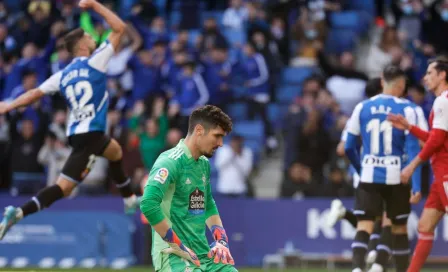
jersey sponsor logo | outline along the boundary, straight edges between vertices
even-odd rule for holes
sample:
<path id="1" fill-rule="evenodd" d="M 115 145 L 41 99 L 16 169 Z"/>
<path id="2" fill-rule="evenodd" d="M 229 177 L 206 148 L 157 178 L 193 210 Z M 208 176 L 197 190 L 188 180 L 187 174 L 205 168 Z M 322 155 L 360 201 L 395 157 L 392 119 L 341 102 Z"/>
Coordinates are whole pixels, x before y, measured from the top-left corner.
<path id="1" fill-rule="evenodd" d="M 400 168 L 401 166 L 401 161 L 399 157 L 395 156 L 378 157 L 376 156 L 370 155 L 366 155 L 363 159 L 362 166 L 365 167 L 379 167 L 396 168 Z"/>
<path id="2" fill-rule="evenodd" d="M 158 181 L 159 183 L 164 184 L 169 175 L 169 173 L 168 169 L 164 168 L 160 168 L 162 169 L 159 169 L 156 175 L 155 174 L 154 180 Z"/>
<path id="3" fill-rule="evenodd" d="M 199 215 L 199 214 L 203 214 L 205 210 L 205 196 L 204 192 L 203 192 L 196 187 L 196 189 L 190 194 L 189 199 L 189 210 L 190 214 Z"/>
<path id="4" fill-rule="evenodd" d="M 81 109 L 73 109 L 72 112 L 73 115 L 75 120 L 80 122 L 81 121 L 88 119 L 91 119 L 95 117 L 95 112 L 93 106 L 94 105 L 88 105 Z"/>

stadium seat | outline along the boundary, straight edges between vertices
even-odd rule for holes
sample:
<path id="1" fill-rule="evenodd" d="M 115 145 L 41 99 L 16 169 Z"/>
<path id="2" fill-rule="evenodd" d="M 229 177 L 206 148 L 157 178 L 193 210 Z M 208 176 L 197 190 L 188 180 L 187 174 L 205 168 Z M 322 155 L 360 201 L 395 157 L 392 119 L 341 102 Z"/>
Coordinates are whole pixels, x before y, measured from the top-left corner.
<path id="1" fill-rule="evenodd" d="M 346 11 L 342 12 L 336 12 L 332 13 L 329 19 L 332 27 L 338 29 L 345 29 L 354 31 L 359 34 L 363 34 L 367 32 L 369 27 L 371 16 L 364 11 Z"/>
<path id="2" fill-rule="evenodd" d="M 288 107 L 287 105 L 283 105 L 276 103 L 272 103 L 268 105 L 268 118 L 271 124 L 275 130 L 282 128 L 282 121 L 286 115 L 288 111 Z"/>
<path id="3" fill-rule="evenodd" d="M 224 29 L 223 32 L 224 36 L 226 37 L 228 42 L 232 45 L 239 44 L 243 44 L 246 42 L 247 36 L 246 32 L 245 31 L 230 29 Z"/>
<path id="4" fill-rule="evenodd" d="M 260 121 L 239 121 L 234 123 L 234 132 L 242 136 L 247 140 L 258 140 L 260 144 L 264 144 L 265 135 L 264 134 L 264 126 L 262 122 Z"/>
<path id="5" fill-rule="evenodd" d="M 172 11 L 170 15 L 170 25 L 171 27 L 174 26 L 178 25 L 180 22 L 182 17 L 180 11 Z"/>
<path id="6" fill-rule="evenodd" d="M 326 42 L 325 51 L 331 54 L 340 54 L 346 51 L 353 51 L 355 47 L 356 42 L 358 38 L 355 32 L 351 30 L 337 29 L 331 29 L 328 35 Z"/>
<path id="7" fill-rule="evenodd" d="M 285 85 L 277 88 L 277 92 L 276 96 L 277 102 L 279 102 L 283 104 L 290 104 L 292 100 L 301 94 L 301 86 L 299 85 Z"/>
<path id="8" fill-rule="evenodd" d="M 371 17 L 375 17 L 376 15 L 375 0 L 348 0 L 347 3 L 346 3 L 349 10 L 358 10 L 367 12 Z"/>
<path id="9" fill-rule="evenodd" d="M 291 67 L 289 68 L 285 68 L 282 73 L 281 83 L 284 84 L 292 84 L 301 85 L 304 80 L 308 77 L 312 75 L 315 70 L 314 68 L 304 67 Z"/>
<path id="10" fill-rule="evenodd" d="M 248 109 L 246 104 L 244 103 L 234 103 L 227 106 L 227 111 L 229 115 L 232 119 L 234 121 L 240 121 L 247 120 L 247 113 Z"/>

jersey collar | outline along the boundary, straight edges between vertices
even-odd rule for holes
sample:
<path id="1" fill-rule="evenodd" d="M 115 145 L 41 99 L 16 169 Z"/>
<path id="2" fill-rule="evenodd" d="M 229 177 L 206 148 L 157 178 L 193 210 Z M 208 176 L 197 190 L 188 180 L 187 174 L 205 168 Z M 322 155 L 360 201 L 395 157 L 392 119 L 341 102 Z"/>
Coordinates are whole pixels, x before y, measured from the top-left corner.
<path id="1" fill-rule="evenodd" d="M 190 159 L 192 158 L 192 156 L 191 152 L 184 142 L 184 139 L 181 139 L 178 144 L 179 147 L 183 150 L 185 155 Z"/>

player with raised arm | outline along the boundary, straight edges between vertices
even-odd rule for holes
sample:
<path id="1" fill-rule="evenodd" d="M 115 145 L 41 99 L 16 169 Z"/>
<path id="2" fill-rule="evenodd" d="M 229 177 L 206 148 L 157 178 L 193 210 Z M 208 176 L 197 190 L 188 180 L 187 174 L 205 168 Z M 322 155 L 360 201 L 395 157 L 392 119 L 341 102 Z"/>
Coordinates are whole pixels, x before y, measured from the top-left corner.
<path id="1" fill-rule="evenodd" d="M 153 229 L 153 239 L 152 252 L 155 271 L 162 272 L 180 272 L 189 271 L 193 272 L 206 271 L 232 272 L 237 271 L 234 267 L 234 262 L 229 250 L 228 239 L 211 192 L 210 181 L 210 164 L 208 160 L 223 143 L 223 137 L 232 130 L 232 123 L 229 117 L 217 107 L 208 105 L 195 110 L 190 117 L 187 137 L 179 142 L 177 146 L 163 153 L 159 156 L 150 172 L 141 202 L 140 209 L 148 220 Z M 207 225 L 215 240 L 209 247 L 205 233 Z"/>
<path id="2" fill-rule="evenodd" d="M 408 272 L 416 272 L 420 271 L 431 251 L 434 238 L 434 232 L 437 225 L 443 216 L 448 210 L 448 183 L 447 179 L 448 175 L 447 167 L 448 163 L 448 64 L 448 58 L 438 57 L 430 61 L 424 80 L 426 87 L 437 97 L 434 102 L 429 121 L 430 127 L 430 132 L 423 131 L 405 119 L 402 115 L 394 114 L 389 114 L 388 120 L 393 124 L 395 128 L 409 131 L 425 143 L 421 151 L 401 173 L 401 179 L 403 183 L 407 183 L 410 177 L 419 166 L 423 162 L 431 158 L 431 164 L 435 178 L 431 188 L 418 224 L 419 238 Z"/>
<path id="3" fill-rule="evenodd" d="M 388 113 L 399 113 L 404 115 L 410 123 L 415 124 L 416 120 L 416 113 L 409 101 L 401 98 L 404 92 L 406 84 L 406 75 L 401 69 L 395 66 L 389 65 L 383 71 L 383 93 L 362 102 L 357 105 L 350 119 L 347 129 L 347 139 L 345 145 L 345 151 L 350 161 L 360 175 L 360 182 L 356 191 L 356 199 L 354 213 L 357 217 L 357 232 L 352 246 L 353 252 L 353 272 L 362 272 L 365 267 L 365 258 L 369 237 L 373 230 L 375 218 L 382 216 L 384 209 L 392 224 L 391 231 L 394 236 L 394 241 L 385 240 L 381 247 L 377 246 L 378 254 L 376 260 L 369 271 L 374 272 L 384 271 L 389 259 L 390 252 L 403 252 L 398 259 L 396 254 L 397 272 L 405 271 L 409 254 L 409 249 L 407 231 L 407 220 L 411 209 L 410 202 L 416 202 L 420 197 L 420 186 L 421 172 L 417 170 L 413 177 L 412 196 L 410 186 L 400 183 L 400 173 L 406 162 L 405 156 L 405 149 L 412 159 L 420 150 L 418 140 L 408 132 L 393 129 L 392 125 L 387 119 Z M 362 140 L 362 149 L 361 158 L 358 154 L 356 143 L 359 136 Z"/>
<path id="4" fill-rule="evenodd" d="M 89 172 L 95 160 L 95 156 L 103 156 L 109 160 L 112 176 L 124 199 L 126 212 L 134 212 L 138 205 L 138 200 L 131 190 L 130 181 L 126 176 L 122 167 L 122 150 L 119 144 L 105 134 L 109 96 L 106 87 L 106 70 L 107 64 L 125 31 L 126 25 L 119 17 L 95 0 L 80 0 L 79 7 L 83 9 L 92 9 L 104 18 L 112 30 L 107 40 L 95 51 L 96 44 L 92 37 L 80 29 L 73 30 L 64 37 L 66 48 L 74 57 L 73 61 L 63 70 L 53 75 L 37 88 L 27 92 L 11 102 L 0 102 L 0 114 L 4 114 L 15 109 L 31 104 L 47 94 L 52 94 L 60 91 L 67 101 L 70 111 L 67 127 L 67 132 L 69 143 L 72 147 L 72 152 L 64 166 L 56 184 L 42 190 L 28 202 L 20 207 L 7 206 L 3 219 L 0 224 L 0 239 L 2 239 L 10 227 L 26 216 L 30 215 L 50 206 L 56 201 L 70 195 L 72 191 L 84 178 Z"/>

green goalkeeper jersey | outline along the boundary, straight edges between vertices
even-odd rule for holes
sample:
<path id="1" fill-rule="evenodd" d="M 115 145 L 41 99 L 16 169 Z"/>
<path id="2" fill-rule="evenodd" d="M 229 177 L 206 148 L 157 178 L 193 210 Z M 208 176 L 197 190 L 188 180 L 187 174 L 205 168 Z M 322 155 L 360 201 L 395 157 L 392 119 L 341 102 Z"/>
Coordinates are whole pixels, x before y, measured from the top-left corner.
<path id="1" fill-rule="evenodd" d="M 141 210 L 148 220 L 151 225 L 156 225 L 166 218 L 169 224 L 179 237 L 184 244 L 195 252 L 198 256 L 207 254 L 209 250 L 208 242 L 205 234 L 206 228 L 206 219 L 213 215 L 219 214 L 216 205 L 211 193 L 210 180 L 210 165 L 208 159 L 202 155 L 197 161 L 192 157 L 191 153 L 185 144 L 182 139 L 177 146 L 161 154 L 156 161 L 150 172 L 141 202 Z M 167 243 L 155 232 L 153 232 L 153 246 L 152 250 L 155 260 L 159 259 L 161 250 L 169 247 Z"/>

